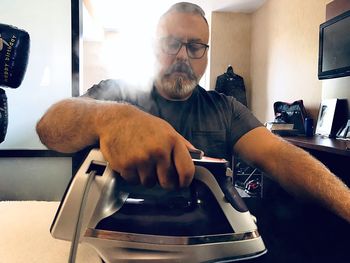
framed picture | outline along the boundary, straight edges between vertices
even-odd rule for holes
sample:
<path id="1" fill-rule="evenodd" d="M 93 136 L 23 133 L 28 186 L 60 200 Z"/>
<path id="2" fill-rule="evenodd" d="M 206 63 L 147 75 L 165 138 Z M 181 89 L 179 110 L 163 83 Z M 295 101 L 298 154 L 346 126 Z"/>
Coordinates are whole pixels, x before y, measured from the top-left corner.
<path id="1" fill-rule="evenodd" d="M 322 101 L 319 110 L 317 124 L 315 134 L 331 137 L 335 137 L 335 135 L 344 116 L 345 116 L 344 107 L 344 100 L 333 98 L 335 99 L 327 99 Z"/>

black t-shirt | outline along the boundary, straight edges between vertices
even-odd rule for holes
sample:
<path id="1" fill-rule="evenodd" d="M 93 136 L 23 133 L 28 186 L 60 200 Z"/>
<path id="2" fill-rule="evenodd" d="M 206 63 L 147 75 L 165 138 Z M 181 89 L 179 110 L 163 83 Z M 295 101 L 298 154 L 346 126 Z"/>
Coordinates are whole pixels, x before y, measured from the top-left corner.
<path id="1" fill-rule="evenodd" d="M 168 100 L 159 95 L 155 88 L 151 85 L 147 87 L 134 86 L 118 80 L 105 80 L 90 88 L 84 96 L 100 100 L 107 100 L 125 102 L 132 104 L 149 113 L 165 120 L 173 126 L 175 130 L 183 136 L 196 147 L 204 151 L 206 156 L 226 159 L 231 161 L 233 146 L 242 135 L 255 128 L 263 125 L 252 114 L 248 109 L 232 97 L 223 95 L 215 91 L 207 91 L 198 85 L 189 99 L 182 101 L 174 101 Z"/>

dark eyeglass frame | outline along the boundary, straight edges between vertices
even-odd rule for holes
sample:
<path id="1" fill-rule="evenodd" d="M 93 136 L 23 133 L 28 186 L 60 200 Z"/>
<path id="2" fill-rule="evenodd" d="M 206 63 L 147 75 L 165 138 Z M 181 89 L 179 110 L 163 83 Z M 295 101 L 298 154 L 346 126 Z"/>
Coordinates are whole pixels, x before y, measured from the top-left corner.
<path id="1" fill-rule="evenodd" d="M 186 52 L 189 58 L 194 59 L 200 59 L 205 55 L 206 51 L 209 47 L 209 45 L 202 43 L 193 41 L 187 42 L 182 42 L 181 40 L 174 38 L 164 37 L 166 38 L 161 38 L 159 42 L 160 42 L 160 46 L 161 48 L 164 53 L 169 55 L 176 56 L 184 45 L 186 48 Z M 177 52 L 169 52 L 169 50 L 166 50 L 165 41 L 168 41 L 166 40 L 171 40 L 180 44 L 179 45 Z M 193 54 L 189 50 L 189 46 L 191 46 L 192 45 L 197 45 L 201 46 L 201 49 L 203 49 L 203 53 L 199 56 L 193 56 Z"/>

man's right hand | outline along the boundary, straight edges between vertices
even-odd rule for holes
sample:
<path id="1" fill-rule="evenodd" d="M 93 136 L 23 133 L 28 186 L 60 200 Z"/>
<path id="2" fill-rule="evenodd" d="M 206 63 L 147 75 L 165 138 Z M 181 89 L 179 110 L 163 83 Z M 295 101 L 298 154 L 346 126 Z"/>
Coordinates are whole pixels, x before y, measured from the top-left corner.
<path id="1" fill-rule="evenodd" d="M 170 124 L 161 119 L 144 112 L 130 105 L 111 102 L 105 102 L 79 98 L 62 101 L 52 106 L 39 122 L 37 126 L 37 131 L 42 142 L 50 148 L 61 152 L 73 152 L 91 145 L 99 139 L 101 151 L 113 170 L 119 172 L 124 179 L 132 183 L 141 183 L 146 186 L 151 186 L 158 182 L 163 188 L 170 189 L 189 186 L 194 176 L 194 164 L 187 149 L 194 148 L 191 144 L 173 129 Z"/>
<path id="2" fill-rule="evenodd" d="M 161 119 L 141 111 L 131 106 L 126 106 L 122 116 L 119 113 L 118 120 L 113 119 L 113 114 L 109 117 L 98 121 L 99 125 L 97 131 L 100 141 L 100 148 L 104 156 L 109 162 L 112 169 L 120 173 L 123 178 L 132 183 L 141 183 L 147 186 L 151 186 L 158 182 L 164 188 L 170 189 L 188 186 L 192 180 L 194 173 L 194 166 L 187 148 L 193 148 L 193 146 L 172 128 L 168 123 Z"/>

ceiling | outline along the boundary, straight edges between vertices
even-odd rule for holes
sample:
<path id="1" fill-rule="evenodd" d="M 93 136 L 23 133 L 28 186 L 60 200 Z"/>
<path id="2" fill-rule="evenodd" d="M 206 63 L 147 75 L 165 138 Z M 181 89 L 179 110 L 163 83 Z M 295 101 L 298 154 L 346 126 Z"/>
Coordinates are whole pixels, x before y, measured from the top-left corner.
<path id="1" fill-rule="evenodd" d="M 240 12 L 249 13 L 253 12 L 259 8 L 266 0 L 192 0 L 191 2 L 195 3 L 201 6 L 207 13 L 210 12 L 216 11 L 225 12 Z M 168 1 L 170 4 L 174 2 L 174 3 L 179 1 Z"/>
<path id="2" fill-rule="evenodd" d="M 189 0 L 190 2 L 195 3 L 199 5 L 207 12 L 217 11 L 226 12 L 242 12 L 249 13 L 253 12 L 259 8 L 266 0 Z M 138 7 L 149 7 L 142 10 L 148 12 L 153 8 L 157 8 L 159 6 L 164 7 L 168 7 L 173 4 L 182 0 L 161 0 L 163 1 L 155 0 L 128 0 L 128 5 L 134 9 L 133 11 L 137 11 Z M 108 8 L 112 6 L 115 7 L 121 7 L 125 6 L 126 2 L 125 0 L 82 0 L 86 3 L 89 3 L 93 6 L 97 4 L 101 6 Z"/>
<path id="3" fill-rule="evenodd" d="M 83 0 L 85 6 L 88 10 L 89 15 L 95 18 L 92 20 L 98 20 L 99 22 L 104 28 L 117 29 L 121 28 L 125 24 L 135 24 L 135 26 L 141 26 L 137 20 L 141 20 L 143 28 L 147 24 L 154 24 L 160 14 L 164 12 L 173 4 L 182 0 L 179 0 L 130 0 L 126 1 L 124 0 Z M 193 3 L 197 4 L 203 8 L 208 18 L 212 12 L 237 12 L 250 13 L 255 11 L 264 4 L 265 0 L 187 0 Z M 85 29 L 87 24 L 85 21 L 87 17 L 85 15 L 84 20 Z"/>

